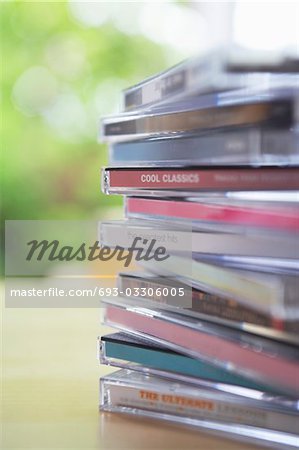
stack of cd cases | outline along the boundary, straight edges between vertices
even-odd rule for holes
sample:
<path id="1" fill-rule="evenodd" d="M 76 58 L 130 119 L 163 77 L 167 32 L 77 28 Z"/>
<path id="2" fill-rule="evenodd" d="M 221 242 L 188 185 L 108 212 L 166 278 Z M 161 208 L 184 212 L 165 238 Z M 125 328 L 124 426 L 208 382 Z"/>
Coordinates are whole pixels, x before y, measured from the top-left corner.
<path id="1" fill-rule="evenodd" d="M 182 63 L 123 92 L 123 111 L 102 121 L 101 137 L 109 144 L 109 167 L 103 169 L 101 179 L 103 192 L 123 195 L 125 220 L 101 222 L 98 232 L 100 244 L 115 249 L 126 249 L 136 259 L 134 271 L 128 269 L 118 274 L 116 287 L 102 301 L 103 323 L 116 329 L 115 333 L 98 338 L 98 356 L 101 363 L 120 369 L 100 379 L 100 410 L 171 422 L 220 436 L 276 448 L 299 448 L 299 238 L 299 84 L 298 61 L 283 59 L 272 64 L 230 62 L 226 55 L 216 54 Z"/>

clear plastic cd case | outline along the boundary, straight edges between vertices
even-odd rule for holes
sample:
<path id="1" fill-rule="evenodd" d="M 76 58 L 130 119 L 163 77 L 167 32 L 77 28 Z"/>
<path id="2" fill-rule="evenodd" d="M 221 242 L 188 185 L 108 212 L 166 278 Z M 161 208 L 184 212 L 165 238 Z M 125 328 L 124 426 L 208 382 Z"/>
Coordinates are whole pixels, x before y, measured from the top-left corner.
<path id="1" fill-rule="evenodd" d="M 117 142 L 155 137 L 163 137 L 184 136 L 190 133 L 213 132 L 218 129 L 227 130 L 250 126 L 284 130 L 288 130 L 297 126 L 298 122 L 298 81 L 292 87 L 270 91 L 261 90 L 253 92 L 246 91 L 213 94 L 205 96 L 194 97 L 191 99 L 164 106 L 132 113 L 122 113 L 117 116 L 107 117 L 102 120 L 101 137 L 108 142 Z"/>
<path id="2" fill-rule="evenodd" d="M 220 368 L 198 359 L 192 358 L 160 345 L 151 341 L 122 332 L 118 332 L 98 338 L 98 358 L 101 364 L 119 368 L 123 368 L 131 370 L 139 371 L 145 374 L 150 374 L 160 376 L 166 379 L 181 382 L 186 382 L 192 385 L 197 385 L 203 389 L 213 389 L 222 392 L 253 399 L 260 400 L 271 398 L 272 402 L 278 405 L 285 404 L 294 405 L 298 402 L 294 398 L 286 396 L 278 390 L 275 391 L 266 384 L 258 383 Z"/>
<path id="3" fill-rule="evenodd" d="M 275 319 L 290 320 L 298 320 L 299 316 L 298 301 L 298 269 L 290 270 L 290 267 L 283 268 L 283 260 L 279 260 L 275 266 L 276 259 L 251 258 L 216 257 L 210 256 L 191 259 L 172 254 L 166 261 L 139 261 L 138 265 L 149 272 L 161 276 L 169 276 L 197 289 L 213 294 L 236 300 L 242 305 L 267 314 Z"/>
<path id="4" fill-rule="evenodd" d="M 205 320 L 239 329 L 244 331 L 278 340 L 282 342 L 287 342 L 299 345 L 299 320 L 294 317 L 289 320 L 278 319 L 270 315 L 256 310 L 251 307 L 242 305 L 233 298 L 227 298 L 223 296 L 209 293 L 180 282 L 176 279 L 171 277 L 165 277 L 143 272 L 127 272 L 118 274 L 117 285 L 117 289 L 120 296 L 129 298 L 135 300 L 137 306 L 147 306 L 156 307 Z"/>
<path id="5" fill-rule="evenodd" d="M 266 234 L 257 233 L 253 231 L 251 233 L 239 232 L 229 232 L 192 230 L 191 225 L 181 224 L 176 226 L 167 222 L 157 222 L 152 221 L 149 223 L 145 221 L 131 219 L 124 221 L 120 221 L 102 222 L 100 229 L 100 240 L 102 244 L 114 248 L 119 246 L 126 248 L 130 248 L 133 241 L 133 237 L 148 238 L 152 236 L 158 242 L 163 242 L 168 253 L 182 254 L 183 255 L 192 251 L 196 260 L 196 254 L 212 254 L 216 258 L 223 255 L 228 256 L 239 256 L 245 259 L 254 257 L 258 260 L 259 257 L 264 258 L 284 258 L 289 261 L 291 267 L 296 267 L 296 261 L 299 255 L 297 247 L 298 237 L 296 234 L 290 235 L 274 235 L 270 233 Z M 166 235 L 172 232 L 175 237 L 174 240 L 163 241 Z M 283 267 L 287 267 L 286 261 Z M 299 261 L 297 264 L 299 272 Z"/>
<path id="6" fill-rule="evenodd" d="M 193 230 L 200 229 L 216 230 L 236 232 L 244 232 L 249 230 L 260 234 L 267 233 L 290 233 L 296 235 L 299 231 L 299 201 L 295 202 L 275 202 L 268 204 L 262 201 L 256 202 L 223 199 L 217 201 L 211 197 L 205 201 L 202 199 L 149 198 L 127 197 L 124 200 L 124 205 L 125 217 L 128 219 L 139 219 L 146 220 L 149 225 L 158 221 L 162 223 L 166 222 L 170 222 L 174 224 L 190 224 Z"/>
<path id="7" fill-rule="evenodd" d="M 299 190 L 299 168 L 295 166 L 231 166 L 227 167 L 221 166 L 217 167 L 205 166 L 192 166 L 188 167 L 151 167 L 129 168 L 123 167 L 119 168 L 109 167 L 102 169 L 102 189 L 105 194 L 118 194 L 148 197 L 154 195 L 161 197 L 173 196 L 194 197 L 199 196 L 203 193 L 222 193 L 225 197 L 229 191 L 249 191 L 290 191 Z"/>
<path id="8" fill-rule="evenodd" d="M 245 399 L 216 391 L 201 388 L 184 383 L 171 382 L 154 376 L 132 371 L 121 370 L 100 379 L 100 407 L 102 411 L 127 413 L 133 415 L 168 421 L 197 428 L 214 434 L 271 446 L 271 448 L 298 448 L 298 410 L 283 405 L 279 407 L 272 404 L 271 400 L 263 402 Z"/>
<path id="9" fill-rule="evenodd" d="M 289 395 L 298 396 L 299 350 L 297 346 L 274 341 L 260 336 L 255 336 L 238 330 L 189 317 L 156 308 L 136 306 L 136 302 L 125 298 L 107 298 L 102 301 L 104 324 L 163 345 L 178 352 L 182 353 L 209 363 L 233 373 L 243 376 L 258 383 L 269 385 Z"/>
<path id="10" fill-rule="evenodd" d="M 299 132 L 294 130 L 273 130 L 251 127 L 242 129 L 226 131 L 215 131 L 211 133 L 204 133 L 182 137 L 172 137 L 168 139 L 155 138 L 142 140 L 138 140 L 111 144 L 109 150 L 109 166 L 119 167 L 148 166 L 152 167 L 163 166 L 198 165 L 238 165 L 247 164 L 269 165 L 273 164 L 286 165 L 299 163 Z"/>
<path id="11" fill-rule="evenodd" d="M 283 57 L 269 61 L 269 54 L 265 63 L 265 55 L 250 55 L 246 53 L 244 59 L 244 48 L 240 55 L 235 52 L 228 54 L 225 48 L 210 54 L 185 61 L 165 71 L 147 79 L 123 92 L 123 107 L 125 111 L 140 109 L 154 105 L 172 102 L 184 97 L 188 97 L 209 92 L 218 92 L 242 88 L 253 89 L 259 86 L 270 88 L 274 86 L 287 86 L 295 80 L 298 72 L 298 59 L 294 57 Z"/>

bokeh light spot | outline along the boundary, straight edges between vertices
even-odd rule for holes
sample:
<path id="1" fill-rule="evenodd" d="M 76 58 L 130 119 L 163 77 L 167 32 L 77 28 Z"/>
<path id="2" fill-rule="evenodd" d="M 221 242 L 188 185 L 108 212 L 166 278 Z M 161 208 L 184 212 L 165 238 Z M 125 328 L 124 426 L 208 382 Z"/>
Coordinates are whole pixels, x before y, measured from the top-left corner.
<path id="1" fill-rule="evenodd" d="M 51 39 L 48 42 L 45 49 L 45 60 L 53 72 L 67 79 L 73 80 L 78 78 L 84 74 L 87 71 L 88 67 L 84 45 L 82 41 L 77 37 L 67 33 L 56 35 Z"/>
<path id="2" fill-rule="evenodd" d="M 44 66 L 35 66 L 25 71 L 16 81 L 13 88 L 12 96 L 14 104 L 24 113 L 30 115 L 35 115 L 40 113 L 52 104 L 58 93 L 58 88 L 56 79 Z"/>
<path id="3" fill-rule="evenodd" d="M 69 3 L 69 9 L 72 16 L 76 21 L 83 25 L 87 27 L 98 27 L 104 24 L 107 20 L 109 16 L 109 12 L 106 7 L 106 3 L 104 2 L 77 1 L 71 0 Z"/>

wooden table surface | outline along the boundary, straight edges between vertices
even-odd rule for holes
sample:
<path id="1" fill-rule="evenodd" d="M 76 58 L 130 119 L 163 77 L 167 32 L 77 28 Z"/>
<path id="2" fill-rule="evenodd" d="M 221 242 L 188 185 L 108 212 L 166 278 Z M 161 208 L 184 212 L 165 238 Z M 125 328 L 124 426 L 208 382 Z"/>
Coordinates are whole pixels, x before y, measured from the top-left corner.
<path id="1" fill-rule="evenodd" d="M 4 395 L 3 438 L 2 449 L 11 449 L 79 449 L 118 450 L 122 449 L 139 450 L 146 449 L 165 450 L 169 449 L 238 450 L 258 449 L 257 447 L 223 439 L 215 438 L 200 432 L 172 425 L 114 414 L 98 413 L 98 377 L 108 373 L 112 370 L 106 367 L 100 367 L 96 359 L 96 336 L 111 331 L 100 326 L 100 311 L 95 309 L 21 309 L 3 308 L 3 379 Z"/>

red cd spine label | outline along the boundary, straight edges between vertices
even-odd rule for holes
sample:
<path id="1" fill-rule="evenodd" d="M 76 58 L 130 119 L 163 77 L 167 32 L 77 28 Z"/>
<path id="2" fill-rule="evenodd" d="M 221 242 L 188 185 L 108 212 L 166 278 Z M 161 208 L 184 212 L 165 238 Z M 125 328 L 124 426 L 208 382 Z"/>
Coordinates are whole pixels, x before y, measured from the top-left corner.
<path id="1" fill-rule="evenodd" d="M 194 170 L 189 169 L 179 170 L 135 170 L 131 169 L 127 170 L 107 169 L 110 174 L 110 188 L 129 188 L 152 189 L 217 189 L 224 190 L 235 189 L 239 190 L 286 189 L 299 189 L 299 169 L 295 168 L 285 169 L 278 168 L 278 169 L 259 168 L 257 169 L 230 169 L 202 170 L 198 169 Z"/>
<path id="2" fill-rule="evenodd" d="M 160 216 L 164 220 L 172 219 L 196 221 L 201 222 L 214 222 L 217 224 L 228 224 L 244 226 L 245 223 L 251 226 L 255 226 L 293 231 L 299 231 L 299 209 L 295 207 L 283 207 L 276 209 L 274 207 L 265 209 L 240 206 L 226 205 L 220 205 L 204 203 L 197 203 L 181 201 L 158 200 L 128 197 L 126 200 L 126 217 L 137 217 L 141 216 L 145 218 L 152 217 L 159 218 Z"/>

